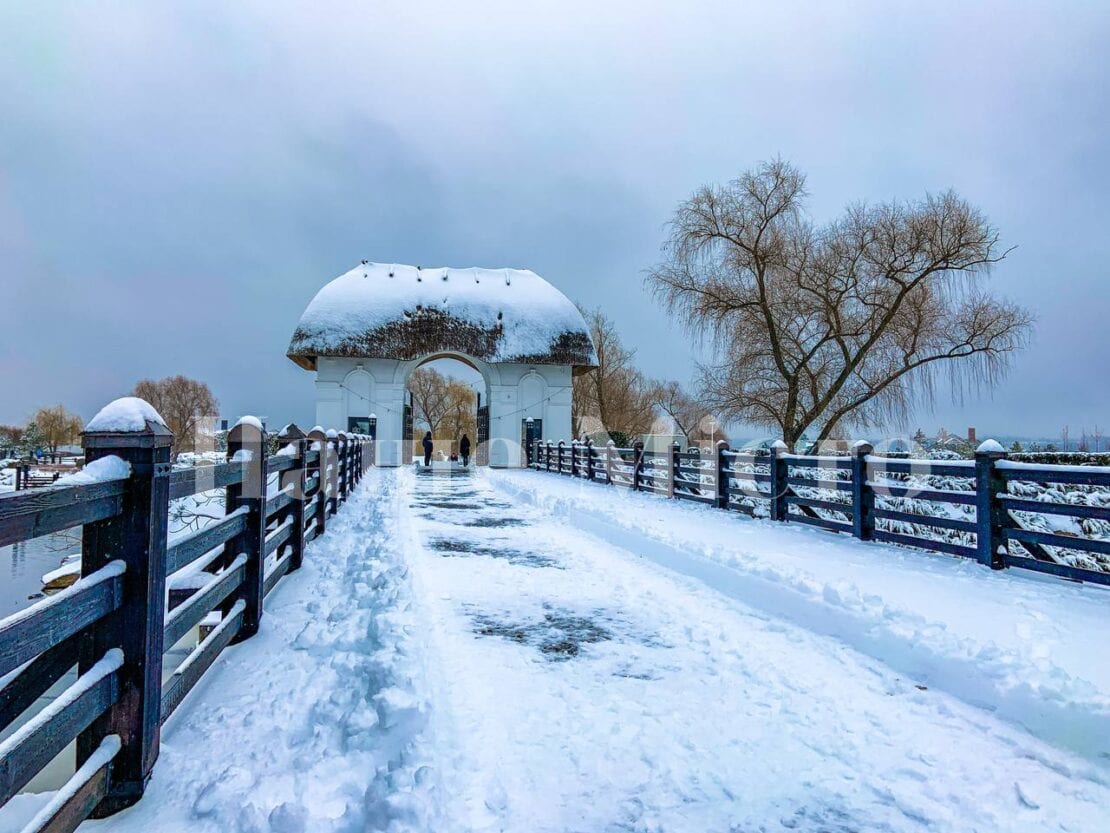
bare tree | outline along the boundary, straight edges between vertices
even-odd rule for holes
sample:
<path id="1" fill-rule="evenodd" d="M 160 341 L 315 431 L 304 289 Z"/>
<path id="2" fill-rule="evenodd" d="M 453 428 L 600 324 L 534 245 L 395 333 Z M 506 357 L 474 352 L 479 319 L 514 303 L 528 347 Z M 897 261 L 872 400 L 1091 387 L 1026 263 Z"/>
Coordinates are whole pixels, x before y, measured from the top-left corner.
<path id="1" fill-rule="evenodd" d="M 976 279 L 1006 255 L 998 246 L 998 234 L 980 212 L 950 191 L 911 203 L 855 204 L 827 226 L 814 226 L 805 213 L 805 177 L 783 160 L 763 164 L 722 187 L 703 187 L 677 208 L 663 262 L 650 273 L 648 283 L 694 333 L 706 333 L 718 350 L 718 361 L 700 368 L 705 400 L 728 419 L 775 426 L 791 445 L 812 425 L 820 443 L 845 423 L 864 425 L 905 412 L 915 399 L 932 399 L 938 377 L 947 378 L 957 396 L 970 382 L 992 384 L 1006 368 L 1009 356 L 1026 342 L 1032 318 L 1024 309 L 986 294 Z"/>
<path id="2" fill-rule="evenodd" d="M 1063 450 L 1065 453 L 1069 451 L 1070 427 L 1066 424 L 1061 431 L 1061 435 Z"/>
<path id="3" fill-rule="evenodd" d="M 717 440 L 726 439 L 715 413 L 701 401 L 685 392 L 677 382 L 656 382 L 651 389 L 651 397 L 655 406 L 673 423 L 676 431 L 684 436 L 690 444 L 704 442 L 713 445 Z"/>
<path id="4" fill-rule="evenodd" d="M 1095 444 L 1095 452 L 1097 453 L 1101 451 L 1101 442 L 1104 436 L 1101 428 L 1096 424 L 1094 427 L 1092 436 Z"/>
<path id="5" fill-rule="evenodd" d="M 450 379 L 447 386 L 446 406 L 443 418 L 440 424 L 441 437 L 450 439 L 455 445 L 464 434 L 468 435 L 472 443 L 476 446 L 476 395 L 474 390 L 462 381 Z M 453 446 L 453 450 L 457 450 L 457 445 Z"/>
<path id="6" fill-rule="evenodd" d="M 199 443 L 202 447 L 207 445 L 204 436 L 205 418 L 214 418 L 218 411 L 218 402 L 207 384 L 181 375 L 157 380 L 142 380 L 135 385 L 133 395 L 143 399 L 153 406 L 163 418 L 174 436 L 172 450 L 173 454 L 196 451 Z"/>
<path id="7" fill-rule="evenodd" d="M 449 398 L 449 388 L 450 380 L 433 368 L 424 367 L 416 369 L 410 376 L 408 387 L 413 396 L 414 412 L 414 419 L 427 427 L 434 437 L 438 435 L 439 428 L 450 407 Z"/>
<path id="8" fill-rule="evenodd" d="M 0 425 L 0 449 L 10 450 L 14 452 L 20 450 L 24 443 L 25 430 L 22 426 L 4 425 Z"/>
<path id="9" fill-rule="evenodd" d="M 650 430 L 654 411 L 650 385 L 633 363 L 635 352 L 623 345 L 612 322 L 599 310 L 583 310 L 598 357 L 598 367 L 574 378 L 572 394 L 573 428 L 576 437 L 587 433 L 618 432 L 629 434 L 645 433 Z"/>
<path id="10" fill-rule="evenodd" d="M 83 425 L 82 420 L 78 416 L 67 411 L 64 406 L 58 405 L 53 407 L 40 408 L 34 415 L 33 422 L 37 428 L 43 445 L 52 456 L 56 454 L 59 446 L 73 444 L 79 440 Z"/>

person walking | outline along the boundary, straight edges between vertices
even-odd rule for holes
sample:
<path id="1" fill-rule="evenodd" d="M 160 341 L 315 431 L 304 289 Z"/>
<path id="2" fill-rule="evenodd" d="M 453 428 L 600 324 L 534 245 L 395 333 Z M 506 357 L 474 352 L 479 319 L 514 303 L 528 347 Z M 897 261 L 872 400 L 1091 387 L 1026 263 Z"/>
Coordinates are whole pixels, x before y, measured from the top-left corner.
<path id="1" fill-rule="evenodd" d="M 464 467 L 468 467 L 471 447 L 471 442 L 468 436 L 464 434 L 461 439 L 459 445 L 460 456 Z"/>
<path id="2" fill-rule="evenodd" d="M 430 467 L 433 448 L 433 441 L 431 432 L 429 430 L 425 435 L 422 442 L 424 453 L 424 467 Z"/>

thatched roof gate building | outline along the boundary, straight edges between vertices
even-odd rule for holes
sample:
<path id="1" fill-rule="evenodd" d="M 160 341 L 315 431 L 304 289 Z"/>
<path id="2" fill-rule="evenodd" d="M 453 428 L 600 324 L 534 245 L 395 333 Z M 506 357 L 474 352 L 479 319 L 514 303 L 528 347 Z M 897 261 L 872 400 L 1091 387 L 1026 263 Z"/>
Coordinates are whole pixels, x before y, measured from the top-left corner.
<path id="1" fill-rule="evenodd" d="M 412 432 L 406 390 L 409 375 L 420 365 L 435 358 L 454 357 L 479 371 L 485 383 L 479 425 L 488 424 L 488 446 L 481 450 L 494 467 L 520 466 L 524 426 L 530 417 L 545 437 L 566 437 L 571 435 L 571 389 L 573 374 L 597 365 L 586 323 L 573 303 L 546 280 L 528 270 L 427 267 L 363 263 L 322 287 L 304 311 L 286 354 L 298 365 L 316 373 L 318 425 L 347 425 L 354 430 L 370 430 L 376 435 L 378 465 L 396 465 L 409 461 L 406 434 Z"/>

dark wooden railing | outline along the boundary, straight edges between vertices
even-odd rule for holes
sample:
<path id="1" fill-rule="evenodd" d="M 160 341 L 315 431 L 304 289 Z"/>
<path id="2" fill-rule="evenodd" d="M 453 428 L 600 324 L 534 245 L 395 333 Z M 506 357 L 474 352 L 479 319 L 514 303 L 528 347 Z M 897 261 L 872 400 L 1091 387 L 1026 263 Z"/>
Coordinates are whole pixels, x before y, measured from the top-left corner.
<path id="1" fill-rule="evenodd" d="M 1078 520 L 1110 521 L 1110 507 L 1083 502 L 1084 495 L 1071 495 L 1065 503 L 1052 488 L 1066 485 L 1110 489 L 1110 467 L 1042 465 L 1013 461 L 994 443 L 985 444 L 971 460 L 936 461 L 879 456 L 868 443 L 856 443 L 849 456 L 795 455 L 780 442 L 768 450 L 733 451 L 723 441 L 712 450 L 670 448 L 665 451 L 647 451 L 641 442 L 630 448 L 594 444 L 538 441 L 528 451 L 531 468 L 785 522 L 796 522 L 855 537 L 930 550 L 976 559 L 992 569 L 1019 568 L 1110 586 L 1110 558 L 1089 566 L 1074 563 L 1085 555 L 1110 556 L 1110 540 L 1090 535 L 1070 535 L 1030 528 L 1032 516 L 1052 515 Z"/>
<path id="2" fill-rule="evenodd" d="M 270 456 L 261 424 L 244 418 L 229 432 L 227 462 L 173 472 L 170 461 L 171 435 L 164 425 L 148 420 L 143 431 L 84 433 L 88 481 L 0 495 L 0 546 L 80 526 L 82 538 L 81 578 L 72 586 L 0 622 L 0 732 L 19 726 L 0 743 L 0 807 L 76 739 L 77 768 L 68 782 L 24 831 L 72 831 L 83 819 L 104 817 L 139 801 L 158 755 L 161 727 L 226 646 L 256 634 L 263 614 L 263 600 L 284 576 L 302 566 L 307 542 L 324 533 L 327 517 L 336 513 L 373 460 L 369 437 L 315 429 L 307 436 L 292 424 L 279 435 L 280 451 Z M 227 513 L 209 526 L 169 541 L 167 531 L 170 501 L 222 489 Z M 199 628 L 199 642 L 162 685 L 164 653 Z M 110 455 L 120 459 L 110 471 L 130 474 L 97 481 L 97 461 Z M 78 675 L 48 706 L 35 709 L 44 694 L 68 678 L 75 666 Z"/>

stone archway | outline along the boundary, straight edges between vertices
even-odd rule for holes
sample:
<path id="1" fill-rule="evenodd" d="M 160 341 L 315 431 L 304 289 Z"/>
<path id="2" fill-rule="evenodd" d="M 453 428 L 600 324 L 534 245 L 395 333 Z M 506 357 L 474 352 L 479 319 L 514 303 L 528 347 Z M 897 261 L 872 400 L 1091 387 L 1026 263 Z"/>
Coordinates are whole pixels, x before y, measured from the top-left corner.
<path id="1" fill-rule="evenodd" d="M 368 383 L 370 403 L 365 407 L 376 423 L 375 457 L 380 466 L 404 463 L 405 389 L 412 370 L 437 356 L 460 360 L 483 374 L 489 427 L 489 465 L 511 468 L 522 464 L 523 426 L 528 418 L 541 422 L 543 437 L 570 436 L 573 375 L 597 365 L 594 350 L 582 313 L 560 291 L 535 273 L 526 270 L 427 268 L 365 263 L 323 286 L 306 309 L 290 343 L 288 358 L 316 374 L 317 424 L 347 426 L 354 402 L 361 405 Z"/>
<path id="2" fill-rule="evenodd" d="M 469 355 L 448 351 L 441 351 L 412 361 L 399 363 L 397 372 L 403 395 L 408 395 L 412 375 L 419 369 L 431 363 L 444 360 L 457 362 L 470 368 L 480 375 L 482 380 L 481 391 L 476 391 L 475 416 L 476 429 L 475 435 L 470 437 L 472 444 L 473 460 L 475 465 L 487 465 L 489 461 L 488 447 L 489 439 L 489 400 L 491 392 L 491 378 L 496 372 L 485 363 Z M 412 420 L 415 414 L 415 407 L 405 411 L 405 419 Z M 402 448 L 402 462 L 409 462 L 407 448 Z M 404 439 L 411 433 L 407 430 L 402 433 Z"/>

